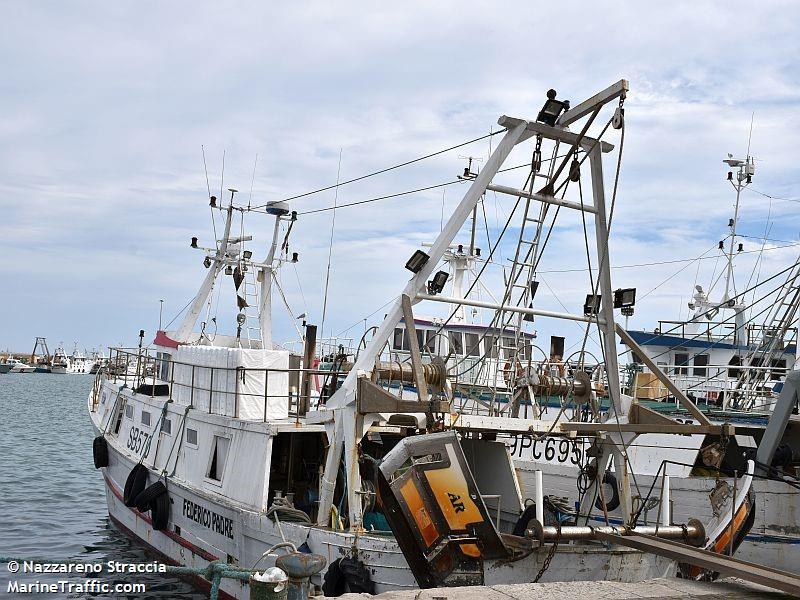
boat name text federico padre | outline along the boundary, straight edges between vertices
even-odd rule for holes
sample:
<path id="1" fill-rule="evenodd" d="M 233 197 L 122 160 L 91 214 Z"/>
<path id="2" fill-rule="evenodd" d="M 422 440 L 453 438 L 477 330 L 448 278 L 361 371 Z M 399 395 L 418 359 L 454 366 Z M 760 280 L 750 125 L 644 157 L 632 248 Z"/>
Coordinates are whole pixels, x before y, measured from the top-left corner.
<path id="1" fill-rule="evenodd" d="M 229 518 L 220 515 L 204 507 L 184 498 L 183 503 L 183 512 L 184 516 L 201 525 L 213 531 L 230 539 L 234 539 L 233 530 L 233 521 Z"/>

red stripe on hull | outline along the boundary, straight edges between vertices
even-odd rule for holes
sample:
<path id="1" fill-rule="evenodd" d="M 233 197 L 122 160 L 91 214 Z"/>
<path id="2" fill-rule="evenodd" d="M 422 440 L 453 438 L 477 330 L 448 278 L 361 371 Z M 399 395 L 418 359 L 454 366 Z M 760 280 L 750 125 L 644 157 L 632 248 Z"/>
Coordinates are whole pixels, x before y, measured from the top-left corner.
<path id="1" fill-rule="evenodd" d="M 147 548 L 161 559 L 163 563 L 177 566 L 181 566 L 178 562 L 163 553 L 138 536 L 132 531 L 112 515 L 109 516 L 113 523 L 126 535 Z M 206 593 L 210 593 L 211 587 L 211 582 L 199 575 L 194 575 L 180 574 L 176 576 L 183 580 L 187 580 L 197 587 L 201 589 Z M 224 600 L 237 600 L 236 598 L 220 589 L 218 593 L 218 597 Z"/>
<path id="2" fill-rule="evenodd" d="M 217 557 L 192 543 L 179 535 L 173 531 L 165 530 L 153 532 L 163 534 L 201 558 L 209 562 L 219 560 Z M 104 479 L 108 487 L 120 502 L 124 503 L 122 491 L 115 485 L 113 481 L 104 474 Z M 139 511 L 134 507 L 126 507 L 132 512 L 147 523 L 152 527 L 152 520 L 148 515 Z M 133 536 L 139 539 L 138 536 Z"/>

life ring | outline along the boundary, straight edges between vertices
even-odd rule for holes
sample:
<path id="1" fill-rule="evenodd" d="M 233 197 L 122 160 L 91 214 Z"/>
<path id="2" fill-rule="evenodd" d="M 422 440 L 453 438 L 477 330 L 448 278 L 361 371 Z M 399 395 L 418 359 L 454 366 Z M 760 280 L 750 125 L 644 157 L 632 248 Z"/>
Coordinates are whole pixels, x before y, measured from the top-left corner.
<path id="1" fill-rule="evenodd" d="M 620 504 L 619 492 L 616 477 L 611 472 L 606 471 L 603 477 L 601 485 L 609 485 L 613 490 L 611 498 L 605 502 L 605 512 L 610 512 L 618 508 Z M 599 510 L 604 510 L 603 502 L 598 492 L 598 495 L 595 502 L 595 507 Z"/>
<path id="2" fill-rule="evenodd" d="M 109 467 L 109 458 L 107 440 L 101 435 L 95 438 L 93 442 L 93 459 L 95 468 Z"/>
<path id="3" fill-rule="evenodd" d="M 147 468 L 142 463 L 137 463 L 130 472 L 128 476 L 124 487 L 123 500 L 124 505 L 128 507 L 133 507 L 137 496 L 142 492 L 147 484 L 148 472 Z"/>
<path id="4" fill-rule="evenodd" d="M 328 568 L 324 577 L 322 589 L 325 596 L 330 597 L 338 597 L 346 592 L 375 594 L 375 588 L 369 571 L 362 561 L 348 557 L 343 557 L 331 563 Z"/>

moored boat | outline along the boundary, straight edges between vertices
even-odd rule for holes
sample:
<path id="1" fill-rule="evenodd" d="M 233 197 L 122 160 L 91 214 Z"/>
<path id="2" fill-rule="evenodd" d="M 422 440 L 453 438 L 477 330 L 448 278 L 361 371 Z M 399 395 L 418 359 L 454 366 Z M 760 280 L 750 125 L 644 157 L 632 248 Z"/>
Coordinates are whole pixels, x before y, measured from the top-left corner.
<path id="1" fill-rule="evenodd" d="M 109 514 L 114 523 L 173 562 L 202 568 L 214 560 L 246 568 L 275 562 L 277 551 L 289 546 L 323 556 L 327 565 L 311 580 L 330 596 L 349 591 L 370 593 L 420 586 L 598 579 L 634 581 L 672 574 L 677 569 L 676 560 L 626 546 L 621 536 L 610 546 L 578 535 L 579 522 L 560 524 L 570 543 L 547 543 L 542 488 L 537 489 L 535 510 L 526 507 L 507 447 L 497 436 L 547 431 L 528 418 L 469 415 L 451 410 L 456 400 L 447 363 L 441 355 L 423 364 L 412 305 L 424 299 L 468 306 L 466 298 L 442 298 L 440 285 L 426 285 L 485 190 L 501 188 L 491 182 L 515 146 L 532 140 L 540 157 L 542 139 L 589 159 L 594 177 L 594 206 L 602 274 L 608 276 L 606 211 L 602 190 L 602 157 L 613 145 L 555 124 L 566 103 L 553 116 L 545 110 L 536 121 L 501 117 L 503 138 L 428 251 L 417 251 L 405 265 L 413 274 L 379 326 L 349 362 L 338 356 L 327 369 L 318 369 L 315 326 L 306 325 L 300 354 L 278 348 L 272 340 L 272 293 L 280 265 L 297 258 L 289 251 L 288 236 L 297 218 L 283 202 L 273 202 L 257 207 L 235 205 L 233 189 L 227 206 L 210 197 L 211 208 L 224 214 L 223 238 L 203 249 L 193 237 L 191 246 L 203 252 L 207 275 L 175 331 L 159 331 L 148 348 L 142 331 L 138 348 L 114 349 L 107 370 L 100 370 L 87 404 L 95 433 L 94 459 L 104 478 Z M 715 549 L 724 532 L 744 533 L 752 506 L 749 475 L 742 475 L 734 493 L 719 499 L 720 513 L 708 521 L 676 524 L 667 516 L 651 533 Z M 194 329 L 221 275 L 232 277 L 236 305 L 235 335 Z M 274 218 L 273 236 L 262 262 L 254 261 L 248 235 L 231 236 L 233 218 L 261 210 Z M 598 443 L 594 472 L 603 473 L 611 459 L 622 472 L 621 440 L 588 432 L 583 436 Z M 585 402 L 593 401 L 593 382 L 578 376 L 574 380 L 541 378 L 528 384 L 533 389 L 568 389 Z M 626 94 L 627 82 L 622 81 L 561 116 L 575 121 Z M 406 330 L 410 365 L 381 360 L 381 354 L 396 330 Z M 603 279 L 602 333 L 609 352 L 615 347 L 609 280 Z M 541 194 L 513 193 L 545 204 L 583 209 L 583 205 L 556 197 L 551 187 Z M 513 306 L 492 305 L 503 316 L 555 316 L 524 304 Z M 617 412 L 631 404 L 610 370 L 607 390 Z M 519 364 L 530 336 L 522 335 L 518 320 L 507 343 L 514 344 L 512 360 Z M 225 579 L 221 590 L 230 597 L 248 597 L 246 583 Z M 630 486 L 625 478 L 617 485 L 625 507 L 632 513 Z M 555 317 L 597 324 L 600 318 L 560 314 Z M 564 172 L 562 167 L 544 175 L 552 187 Z M 407 383 L 414 393 L 398 394 L 392 383 Z M 487 334 L 508 332 L 504 317 Z M 589 502 L 602 486 L 596 477 Z"/>

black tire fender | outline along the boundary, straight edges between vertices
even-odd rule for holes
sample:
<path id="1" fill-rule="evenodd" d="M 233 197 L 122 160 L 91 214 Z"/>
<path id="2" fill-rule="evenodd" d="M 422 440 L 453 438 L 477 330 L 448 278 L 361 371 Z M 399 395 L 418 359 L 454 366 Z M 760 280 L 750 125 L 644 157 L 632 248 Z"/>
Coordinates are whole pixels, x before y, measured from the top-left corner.
<path id="1" fill-rule="evenodd" d="M 124 505 L 128 507 L 133 507 L 136 498 L 144 489 L 147 484 L 148 474 L 148 470 L 142 463 L 137 463 L 130 472 L 124 486 L 123 501 Z"/>
<path id="2" fill-rule="evenodd" d="M 340 567 L 341 559 L 338 559 L 330 563 L 324 576 L 322 590 L 325 597 L 338 597 L 345 593 L 346 582 Z"/>
<path id="3" fill-rule="evenodd" d="M 161 531 L 166 529 L 169 521 L 171 500 L 165 489 L 165 493 L 160 494 L 150 501 L 149 509 L 150 509 L 152 524 L 152 528 L 157 531 Z"/>
<path id="4" fill-rule="evenodd" d="M 605 512 L 610 512 L 616 509 L 620 506 L 620 502 L 618 485 L 616 477 L 610 472 L 606 471 L 602 479 L 601 485 L 607 484 L 612 488 L 613 492 L 610 499 L 606 499 L 605 508 Z M 598 495 L 595 502 L 595 507 L 599 510 L 604 510 L 603 502 L 598 492 Z"/>
<path id="5" fill-rule="evenodd" d="M 375 594 L 375 588 L 374 583 L 371 579 L 371 575 L 365 564 L 356 558 L 345 557 L 340 560 L 340 568 L 346 582 L 349 593 L 367 593 L 373 595 Z"/>
<path id="6" fill-rule="evenodd" d="M 93 457 L 94 465 L 96 469 L 109 466 L 109 457 L 107 440 L 101 435 L 95 438 L 93 442 Z"/>
<path id="7" fill-rule="evenodd" d="M 151 502 L 161 495 L 167 493 L 167 489 L 163 482 L 159 480 L 142 490 L 135 498 L 133 504 L 141 513 L 150 510 Z"/>

